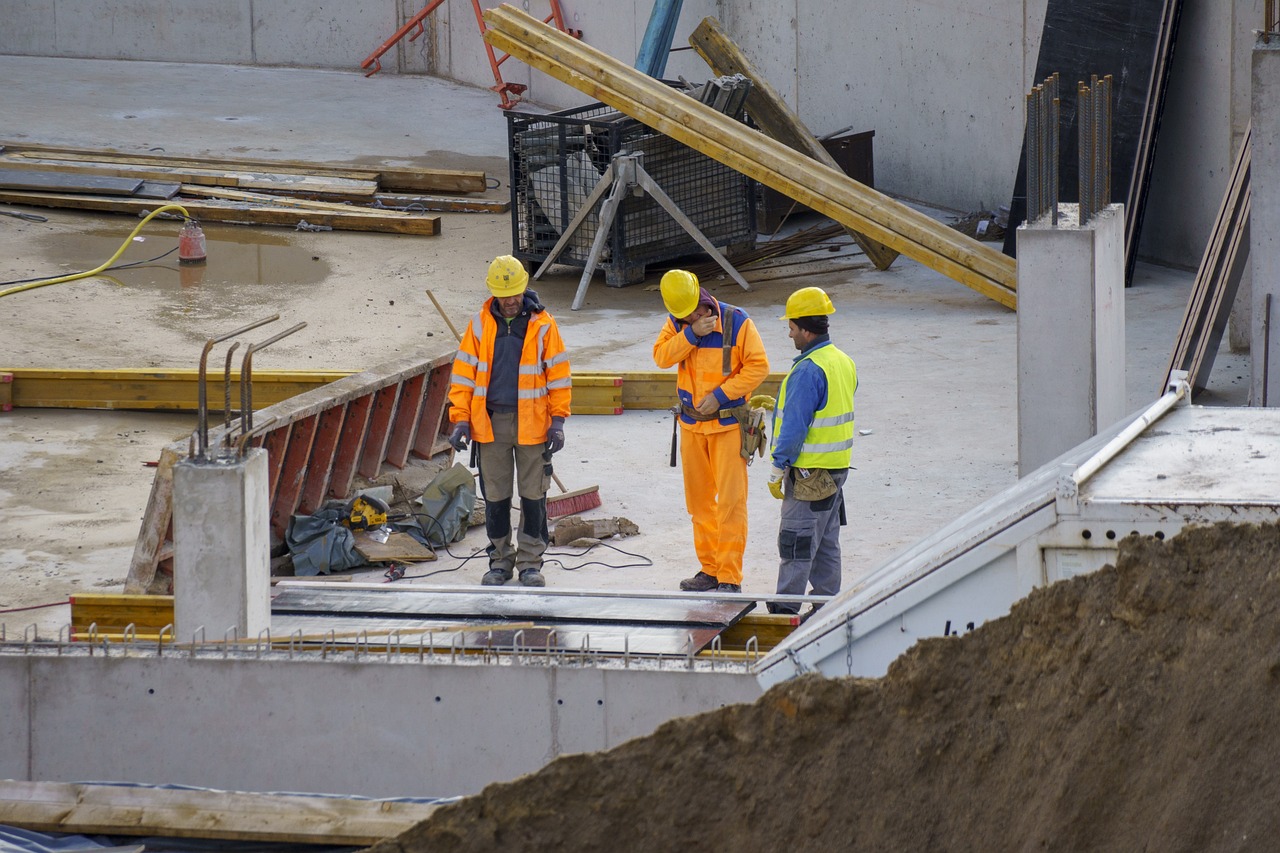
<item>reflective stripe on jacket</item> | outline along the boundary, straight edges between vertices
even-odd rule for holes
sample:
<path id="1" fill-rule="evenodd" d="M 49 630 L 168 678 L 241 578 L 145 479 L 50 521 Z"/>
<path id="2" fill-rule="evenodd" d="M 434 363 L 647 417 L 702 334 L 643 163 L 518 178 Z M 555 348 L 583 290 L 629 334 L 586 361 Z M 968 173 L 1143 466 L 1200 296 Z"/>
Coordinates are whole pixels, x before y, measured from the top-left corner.
<path id="1" fill-rule="evenodd" d="M 545 442 L 552 417 L 568 417 L 570 413 L 571 391 L 570 363 L 555 321 L 548 311 L 530 311 L 519 366 L 518 389 L 518 444 L 539 444 Z M 451 423 L 470 421 L 473 441 L 488 442 L 493 440 L 492 424 L 486 406 L 495 340 L 499 329 L 491 309 L 491 296 L 468 324 L 453 364 L 449 394 Z"/>
<path id="2" fill-rule="evenodd" d="M 743 404 L 745 400 L 767 377 L 769 369 L 766 351 L 754 323 L 742 309 L 717 301 L 715 326 L 712 332 L 701 338 L 694 336 L 691 325 L 681 323 L 669 314 L 654 344 L 653 353 L 655 364 L 664 369 L 678 364 L 677 386 L 679 403 L 694 408 L 708 393 L 714 393 L 720 404 L 722 417 L 698 422 L 682 413 L 680 417 L 682 427 L 699 432 L 721 432 L 738 426 L 737 420 L 723 412 Z M 723 370 L 723 346 L 726 325 L 729 329 L 730 367 L 727 377 Z"/>
<path id="3" fill-rule="evenodd" d="M 858 382 L 856 366 L 852 359 L 832 344 L 815 347 L 798 360 L 783 382 L 776 402 L 774 432 L 771 449 L 776 448 L 779 435 L 788 417 L 786 405 L 788 380 L 803 362 L 810 362 L 821 370 L 826 382 L 825 400 L 817 411 L 801 411 L 793 409 L 789 416 L 801 418 L 808 426 L 799 454 L 792 465 L 798 468 L 845 469 L 850 465 L 854 430 L 854 396 Z"/>

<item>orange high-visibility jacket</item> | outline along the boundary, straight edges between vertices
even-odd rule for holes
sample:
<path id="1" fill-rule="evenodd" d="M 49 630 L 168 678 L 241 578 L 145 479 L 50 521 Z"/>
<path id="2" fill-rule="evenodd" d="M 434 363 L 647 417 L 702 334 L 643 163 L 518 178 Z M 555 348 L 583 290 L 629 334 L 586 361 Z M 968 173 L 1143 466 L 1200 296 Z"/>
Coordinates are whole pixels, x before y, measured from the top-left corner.
<path id="1" fill-rule="evenodd" d="M 544 443 L 553 416 L 565 418 L 570 414 L 571 390 L 570 362 L 554 318 L 546 310 L 530 313 L 520 359 L 518 383 L 518 443 L 524 445 Z M 493 441 L 492 422 L 485 407 L 498 324 L 490 307 L 494 300 L 491 296 L 468 324 L 454 361 L 449 394 L 451 423 L 470 421 L 472 439 L 481 443 Z"/>
<path id="2" fill-rule="evenodd" d="M 720 403 L 722 416 L 712 420 L 696 421 L 682 412 L 680 416 L 681 427 L 704 433 L 719 432 L 738 427 L 737 419 L 723 414 L 725 410 L 739 406 L 767 378 L 769 367 L 765 347 L 753 322 L 742 309 L 717 301 L 715 326 L 712 332 L 700 339 L 695 336 L 690 325 L 683 324 L 669 314 L 654 345 L 653 354 L 656 365 L 664 369 L 678 364 L 678 395 L 681 404 L 694 408 L 709 393 L 714 392 Z M 726 325 L 731 347 L 730 369 L 727 377 L 723 371 L 723 347 Z"/>

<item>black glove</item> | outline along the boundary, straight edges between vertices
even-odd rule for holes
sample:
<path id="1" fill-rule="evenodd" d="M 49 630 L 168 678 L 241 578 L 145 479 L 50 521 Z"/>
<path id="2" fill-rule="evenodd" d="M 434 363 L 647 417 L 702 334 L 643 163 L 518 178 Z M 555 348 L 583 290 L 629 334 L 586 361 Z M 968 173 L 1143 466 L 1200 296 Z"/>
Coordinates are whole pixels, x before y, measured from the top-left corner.
<path id="1" fill-rule="evenodd" d="M 453 426 L 448 439 L 450 444 L 456 451 L 460 452 L 466 449 L 471 438 L 471 428 L 469 422 L 458 422 Z"/>
<path id="2" fill-rule="evenodd" d="M 547 448 L 552 455 L 564 448 L 565 441 L 565 436 L 563 427 L 564 419 L 560 417 L 553 417 L 552 422 L 547 434 Z"/>

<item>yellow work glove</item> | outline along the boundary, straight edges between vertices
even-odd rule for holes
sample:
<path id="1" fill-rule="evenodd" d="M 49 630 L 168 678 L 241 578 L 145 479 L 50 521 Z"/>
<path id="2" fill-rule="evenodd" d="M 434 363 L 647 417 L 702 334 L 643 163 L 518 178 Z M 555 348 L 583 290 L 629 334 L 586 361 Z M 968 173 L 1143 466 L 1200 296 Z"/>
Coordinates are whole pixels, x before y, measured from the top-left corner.
<path id="1" fill-rule="evenodd" d="M 774 411 L 776 404 L 776 399 L 770 396 L 761 394 L 753 396 L 749 399 L 748 404 L 751 409 L 756 409 Z"/>
<path id="2" fill-rule="evenodd" d="M 786 469 L 775 467 L 772 468 L 768 484 L 769 490 L 773 497 L 780 500 L 784 499 L 784 478 L 786 473 Z"/>

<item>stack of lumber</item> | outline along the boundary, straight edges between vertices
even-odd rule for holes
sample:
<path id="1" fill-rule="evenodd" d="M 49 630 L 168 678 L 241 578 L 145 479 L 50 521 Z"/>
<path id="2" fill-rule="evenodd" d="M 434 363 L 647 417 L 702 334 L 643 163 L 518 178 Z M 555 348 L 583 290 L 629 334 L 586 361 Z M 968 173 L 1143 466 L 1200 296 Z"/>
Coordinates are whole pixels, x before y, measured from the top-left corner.
<path id="1" fill-rule="evenodd" d="M 313 230 L 329 229 L 431 235 L 439 233 L 439 218 L 428 211 L 504 213 L 510 203 L 457 195 L 486 191 L 484 172 L 400 167 L 349 168 L 335 165 L 293 161 L 213 160 L 11 144 L 0 145 L 0 203 L 110 212 L 139 215 L 165 203 L 181 204 L 194 218 L 207 222 L 278 225 Z"/>

